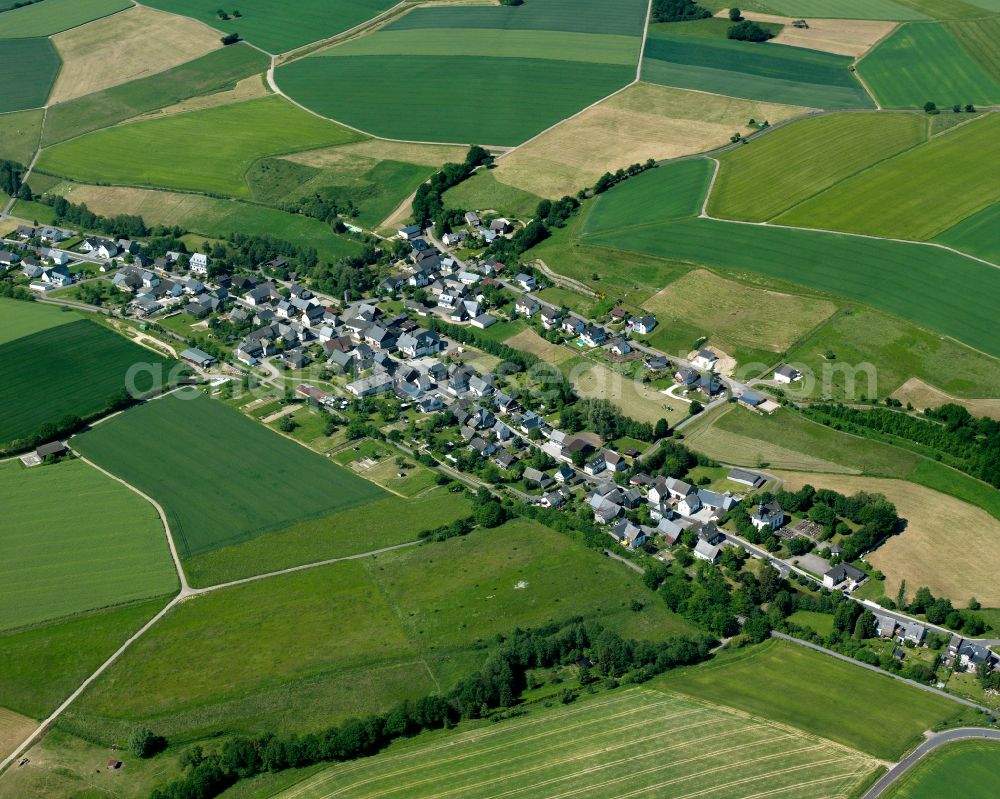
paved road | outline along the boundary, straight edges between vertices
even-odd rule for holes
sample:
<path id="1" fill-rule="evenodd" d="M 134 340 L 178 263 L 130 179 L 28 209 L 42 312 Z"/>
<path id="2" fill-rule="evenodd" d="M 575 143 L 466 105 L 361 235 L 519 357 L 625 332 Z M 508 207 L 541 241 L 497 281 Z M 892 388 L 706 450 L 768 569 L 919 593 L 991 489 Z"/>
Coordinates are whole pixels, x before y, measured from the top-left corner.
<path id="1" fill-rule="evenodd" d="M 862 799 L 877 799 L 892 785 L 926 755 L 942 746 L 959 741 L 968 740 L 987 740 L 1000 741 L 1000 730 L 981 728 L 957 728 L 943 732 L 931 734 L 926 741 L 919 746 L 909 755 L 898 763 L 872 786 L 864 795 Z"/>

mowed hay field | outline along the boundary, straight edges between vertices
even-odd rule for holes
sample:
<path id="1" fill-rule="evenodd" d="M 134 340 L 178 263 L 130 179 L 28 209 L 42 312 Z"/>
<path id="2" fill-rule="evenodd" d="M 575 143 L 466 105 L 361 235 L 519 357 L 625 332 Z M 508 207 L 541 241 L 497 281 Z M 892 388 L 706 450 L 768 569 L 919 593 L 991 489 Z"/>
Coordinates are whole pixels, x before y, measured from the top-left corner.
<path id="1" fill-rule="evenodd" d="M 997 774 L 1000 769 L 1000 743 L 984 741 L 960 741 L 931 753 L 897 781 L 884 795 L 888 799 L 933 799 L 946 795 L 960 795 L 969 799 L 992 799 L 996 794 L 996 784 Z"/>
<path id="2" fill-rule="evenodd" d="M 279 67 L 276 78 L 287 94 L 319 113 L 383 137 L 410 140 L 515 145 L 628 84 L 635 77 L 646 5 L 639 0 L 621 0 L 612 13 L 599 0 L 539 0 L 521 7 L 456 7 L 418 8 L 377 31 Z M 434 104 L 434 114 L 398 114 L 395 109 Z M 331 83 L 339 85 L 339 92 L 327 91 Z M 379 103 L 368 102 L 371 95 L 379 98 Z"/>
<path id="3" fill-rule="evenodd" d="M 218 35 L 204 26 L 191 20 L 143 7 L 134 7 L 123 12 L 59 34 L 52 39 L 64 64 L 51 96 L 50 103 L 61 102 L 166 70 L 201 56 L 222 46 Z"/>
<path id="4" fill-rule="evenodd" d="M 571 370 L 568 375 L 579 397 L 610 400 L 626 415 L 639 421 L 654 424 L 664 417 L 672 425 L 687 415 L 687 402 L 670 398 L 653 386 L 645 384 L 631 376 L 624 375 L 601 364 L 585 362 Z"/>
<path id="5" fill-rule="evenodd" d="M 174 592 L 178 585 L 162 525 L 154 508 L 135 493 L 79 460 L 25 469 L 17 461 L 0 464 L 0 510 L 5 521 L 0 538 L 6 556 L 0 565 L 0 628 L 20 627 L 88 610 Z"/>
<path id="6" fill-rule="evenodd" d="M 683 697 L 643 688 L 626 688 L 555 710 L 537 710 L 524 718 L 422 741 L 419 737 L 359 762 L 331 767 L 276 795 L 280 799 L 313 799 L 403 796 L 414 799 L 454 794 L 471 799 L 501 796 L 519 797 L 568 796 L 586 798 L 654 796 L 688 797 L 705 794 L 724 799 L 753 796 L 793 796 L 802 799 L 847 795 L 861 786 L 877 764 L 857 752 L 779 725 Z"/>
<path id="7" fill-rule="evenodd" d="M 339 0 L 335 4 L 325 0 L 295 0 L 293 13 L 289 13 L 288 7 L 270 0 L 241 0 L 238 7 L 241 16 L 223 20 L 218 16 L 219 4 L 210 0 L 151 0 L 144 5 L 175 13 L 187 15 L 223 33 L 237 32 L 246 40 L 267 51 L 277 54 L 338 34 L 370 19 L 393 5 L 392 0 Z"/>
<path id="8" fill-rule="evenodd" d="M 1000 521 L 979 508 L 928 488 L 904 481 L 856 477 L 777 472 L 785 482 L 787 490 L 794 491 L 807 483 L 817 488 L 829 488 L 849 495 L 861 491 L 881 493 L 897 506 L 900 517 L 906 520 L 906 530 L 890 539 L 865 559 L 886 575 L 885 593 L 895 597 L 901 581 L 905 580 L 911 593 L 921 586 L 929 587 L 935 596 L 948 596 L 957 606 L 964 606 L 970 597 L 975 597 L 986 607 L 1000 607 L 1000 587 L 996 578 L 1000 565 Z"/>
<path id="9" fill-rule="evenodd" d="M 593 184 L 603 173 L 652 158 L 659 160 L 700 152 L 727 143 L 735 130 L 749 134 L 748 119 L 768 120 L 773 124 L 793 117 L 808 110 L 792 106 L 756 102 L 695 92 L 639 82 L 551 130 L 499 160 L 493 174 L 497 180 L 541 196 L 557 198 Z"/>
<path id="10" fill-rule="evenodd" d="M 132 6 L 131 0 L 45 0 L 45 3 L 36 3 L 5 12 L 3 24 L 0 28 L 0 38 L 46 37 L 91 21 L 126 9 Z"/>
<path id="11" fill-rule="evenodd" d="M 7 39 L 0 38 L 0 70 L 5 77 L 0 84 L 0 113 L 39 108 L 45 104 L 60 68 L 59 57 L 50 40 L 43 38 Z"/>
<path id="12" fill-rule="evenodd" d="M 929 239 L 1000 199 L 1000 114 L 989 114 L 968 124 L 954 128 L 924 144 L 874 166 L 809 199 L 776 218 L 775 222 L 918 240 Z M 935 201 L 931 207 L 926 201 L 926 188 L 932 185 Z"/>
<path id="13" fill-rule="evenodd" d="M 985 105 L 1000 104 L 1000 75 L 990 73 L 955 39 L 944 24 L 905 24 L 880 44 L 858 64 L 858 71 L 883 106 L 891 108 L 921 108 L 926 102 L 931 101 L 948 108 L 955 103 Z M 991 43 L 990 50 L 996 53 L 996 43 Z"/>
<path id="14" fill-rule="evenodd" d="M 261 157 L 355 141 L 359 135 L 340 126 L 317 118 L 279 97 L 269 97 L 242 103 L 124 125 L 96 132 L 45 150 L 37 165 L 40 171 L 86 182 L 104 182 L 191 190 L 245 197 L 251 196 L 245 176 L 252 163 Z"/>
<path id="15" fill-rule="evenodd" d="M 794 20 L 788 17 L 744 11 L 743 16 L 754 21 L 777 23 L 784 25 L 780 32 L 768 43 L 793 46 L 856 57 L 862 55 L 894 29 L 896 23 L 876 20 L 844 19 L 821 19 L 813 18 L 808 21 L 808 28 L 796 28 L 791 24 Z M 723 9 L 717 15 L 728 18 L 728 10 Z"/>
<path id="16" fill-rule="evenodd" d="M 42 124 L 43 110 L 30 110 L 17 113 L 0 114 L 0 159 L 4 159 L 16 161 L 26 165 L 31 160 L 38 145 Z"/>
<path id="17" fill-rule="evenodd" d="M 30 735 L 38 726 L 35 720 L 4 708 L 0 707 L 0 758 L 4 758 L 8 755 Z"/>
<path id="18" fill-rule="evenodd" d="M 91 319 L 79 319 L 68 324 L 42 330 L 0 345 L 0 404 L 5 409 L 0 421 L 0 446 L 31 436 L 46 422 L 59 423 L 67 414 L 85 418 L 108 407 L 112 398 L 128 387 L 128 374 L 133 366 L 146 364 L 161 372 L 165 384 L 176 363 L 130 341 Z M 143 369 L 135 376 L 134 387 L 140 394 L 159 387 L 150 371 Z"/>
<path id="19" fill-rule="evenodd" d="M 648 340 L 651 345 L 662 349 L 661 343 L 681 344 L 671 340 L 672 328 L 678 323 L 692 325 L 713 344 L 741 360 L 736 351 L 744 348 L 775 353 L 783 353 L 803 336 L 836 311 L 836 305 L 830 301 L 760 289 L 726 279 L 706 270 L 698 269 L 676 280 L 645 302 L 643 307 L 655 315 L 659 324 Z M 695 340 L 689 334 L 685 340 L 689 343 Z"/>
<path id="20" fill-rule="evenodd" d="M 874 104 L 848 69 L 852 61 L 850 57 L 796 47 L 778 47 L 689 35 L 678 32 L 674 26 L 691 23 L 651 24 L 643 59 L 642 79 L 653 83 L 761 101 L 817 108 L 870 108 Z"/>
<path id="21" fill-rule="evenodd" d="M 709 213 L 714 216 L 751 221 L 765 221 L 862 170 L 926 141 L 928 137 L 927 120 L 920 115 L 844 113 L 804 119 L 775 130 L 743 147 L 721 154 L 718 158 L 720 166 L 708 208 Z"/>
<path id="22" fill-rule="evenodd" d="M 958 716 L 963 712 L 962 706 L 945 698 L 932 695 L 884 676 L 788 642 L 773 640 L 747 649 L 723 653 L 712 663 L 681 669 L 658 678 L 655 682 L 669 689 L 790 725 L 881 759 L 894 761 L 921 739 L 924 731 Z"/>
<path id="23" fill-rule="evenodd" d="M 262 427 L 236 411 L 191 389 L 134 408 L 74 439 L 74 445 L 86 457 L 153 497 L 163 506 L 182 556 L 194 555 L 337 510 L 360 506 L 385 495 L 380 489 L 284 437 Z M 223 493 L 204 490 L 210 485 L 225 485 Z M 142 448 L 134 447 L 134 441 L 146 442 Z"/>

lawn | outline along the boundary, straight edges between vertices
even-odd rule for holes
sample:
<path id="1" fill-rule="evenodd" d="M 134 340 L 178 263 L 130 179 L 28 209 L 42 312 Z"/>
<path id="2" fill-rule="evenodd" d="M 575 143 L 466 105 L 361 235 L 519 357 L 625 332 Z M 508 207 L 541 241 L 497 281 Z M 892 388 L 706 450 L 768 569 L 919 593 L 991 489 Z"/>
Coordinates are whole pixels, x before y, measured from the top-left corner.
<path id="1" fill-rule="evenodd" d="M 58 307 L 34 302 L 27 302 L 0 297 L 0 346 L 19 338 L 26 337 L 39 332 L 80 320 L 80 315 Z"/>
<path id="2" fill-rule="evenodd" d="M 0 670 L 0 705 L 35 719 L 44 719 L 61 703 L 110 655 L 130 636 L 166 605 L 166 599 L 158 599 L 88 613 L 22 630 L 0 633 L 0 647 L 4 654 L 4 668 Z"/>
<path id="3" fill-rule="evenodd" d="M 996 794 L 996 776 L 1000 768 L 1000 743 L 984 741 L 963 741 L 953 743 L 930 754 L 909 771 L 885 793 L 886 799 L 931 799 L 946 795 L 960 795 L 969 799 L 992 799 Z"/>
<path id="4" fill-rule="evenodd" d="M 990 354 L 1000 355 L 1000 340 L 996 338 L 993 309 L 1000 300 L 1000 272 L 956 254 L 916 244 L 882 241 L 824 232 L 775 228 L 694 218 L 584 238 L 585 243 L 760 274 L 862 302 L 950 336 Z"/>
<path id="5" fill-rule="evenodd" d="M 779 47 L 678 34 L 674 26 L 687 23 L 668 23 L 651 26 L 644 54 L 642 76 L 648 82 L 761 101 L 820 108 L 870 108 L 874 104 L 848 69 L 852 62 L 850 57 L 790 46 Z"/>
<path id="6" fill-rule="evenodd" d="M 829 636 L 833 630 L 833 616 L 829 614 L 811 611 L 799 610 L 787 617 L 787 621 L 802 626 L 807 627 L 813 630 L 823 637 Z"/>
<path id="7" fill-rule="evenodd" d="M 55 327 L 51 327 L 0 345 L 0 405 L 6 409 L 0 420 L 0 445 L 33 436 L 45 422 L 58 423 L 68 414 L 84 418 L 100 412 L 124 389 L 134 390 L 141 394 L 160 387 L 180 376 L 175 372 L 176 362 L 165 359 L 89 319 L 82 319 Z M 134 366 L 147 367 L 139 370 L 133 379 L 129 372 Z"/>
<path id="8" fill-rule="evenodd" d="M 78 460 L 25 470 L 17 460 L 0 464 L 0 511 L 5 521 L 1 541 L 5 555 L 0 571 L 0 628 L 20 627 L 89 610 L 170 593 L 179 587 L 158 513 L 148 503 L 133 492 Z"/>
<path id="9" fill-rule="evenodd" d="M 904 24 L 858 63 L 858 71 L 883 106 L 891 108 L 922 108 L 925 102 L 932 101 L 944 107 L 950 107 L 953 103 L 987 105 L 1000 103 L 1000 83 L 978 63 L 949 32 L 943 24 Z"/>
<path id="10" fill-rule="evenodd" d="M 445 192 L 443 199 L 447 208 L 462 208 L 481 211 L 490 210 L 525 220 L 532 218 L 541 199 L 538 195 L 504 183 L 497 179 L 497 170 L 480 170 L 468 179 Z"/>
<path id="11" fill-rule="evenodd" d="M 5 77 L 0 87 L 0 113 L 39 108 L 45 104 L 60 68 L 60 59 L 50 40 L 42 38 L 6 39 L 0 34 L 0 69 Z M 14 12 L 5 12 L 8 16 Z"/>
<path id="12" fill-rule="evenodd" d="M 99 131 L 47 149 L 41 157 L 38 167 L 41 171 L 87 182 L 105 182 L 182 189 L 244 197 L 251 196 L 245 177 L 252 163 L 261 157 L 355 141 L 360 138 L 358 134 L 304 112 L 282 98 L 270 97 L 241 103 L 128 124 Z"/>
<path id="13" fill-rule="evenodd" d="M 712 664 L 682 669 L 656 679 L 663 687 L 790 725 L 881 759 L 894 761 L 921 739 L 924 731 L 958 716 L 964 710 L 960 705 L 820 653 L 784 641 L 770 641 L 749 649 L 724 653 Z"/>
<path id="14" fill-rule="evenodd" d="M 1000 115 L 991 114 L 959 127 L 843 181 L 777 217 L 778 223 L 916 240 L 930 239 L 1000 199 L 1000 158 L 994 157 L 1000 137 Z M 936 199 L 932 208 L 923 201 L 921 193 L 928 184 L 933 185 Z"/>
<path id="15" fill-rule="evenodd" d="M 570 707 L 547 710 L 532 707 L 526 718 L 403 742 L 380 755 L 350 764 L 332 766 L 275 795 L 276 799 L 313 799 L 405 796 L 411 799 L 454 795 L 469 799 L 503 796 L 578 796 L 582 798 L 710 795 L 722 799 L 779 794 L 805 799 L 847 794 L 859 788 L 875 767 L 874 761 L 842 747 L 714 706 L 643 688 L 628 688 L 580 700 Z"/>
<path id="16" fill-rule="evenodd" d="M 934 241 L 956 248 L 973 255 L 1000 264 L 1000 203 L 994 203 L 944 231 L 935 237 Z"/>
<path id="17" fill-rule="evenodd" d="M 235 85 L 237 81 L 264 71 L 268 65 L 267 57 L 244 43 L 218 50 L 171 69 L 55 105 L 47 113 L 43 141 L 46 146 L 91 132 L 139 115 L 172 105 L 195 96 L 220 92 Z"/>
<path id="18" fill-rule="evenodd" d="M 927 121 L 919 115 L 842 113 L 804 119 L 774 131 L 748 145 L 721 155 L 719 172 L 708 207 L 712 216 L 752 221 L 765 221 L 854 174 L 927 140 Z"/>
<path id="19" fill-rule="evenodd" d="M 393 5 L 392 0 L 340 0 L 332 4 L 327 0 L 294 0 L 294 13 L 289 13 L 287 8 L 270 0 L 241 0 L 238 6 L 241 17 L 224 20 L 219 17 L 219 4 L 210 0 L 150 0 L 146 5 L 175 13 L 188 15 L 209 25 L 224 33 L 237 32 L 246 40 L 272 53 L 281 53 L 315 41 L 333 36 L 367 21 Z"/>
<path id="20" fill-rule="evenodd" d="M 4 12 L 3 24 L 0 28 L 0 38 L 46 37 L 91 21 L 123 10 L 132 6 L 131 0 L 45 0 L 45 2 L 28 5 L 18 9 Z"/>
<path id="21" fill-rule="evenodd" d="M 12 160 L 26 165 L 32 159 L 39 142 L 42 125 L 43 110 L 29 110 L 17 113 L 9 113 L 0 115 L 0 159 Z"/>
<path id="22" fill-rule="evenodd" d="M 926 15 L 915 9 L 894 0 L 765 0 L 767 7 L 778 14 L 796 17 L 823 17 L 853 19 L 870 19 L 903 20 L 926 19 Z"/>
<path id="23" fill-rule="evenodd" d="M 187 390 L 142 405 L 78 437 L 74 443 L 82 453 L 112 473 L 141 489 L 163 505 L 174 537 L 184 557 L 201 554 L 303 521 L 361 505 L 384 496 L 380 489 L 297 444 L 257 424 L 240 413 L 197 392 Z M 225 492 L 205 490 L 207 486 L 225 486 Z M 146 443 L 139 449 L 134 444 L 138 439 Z"/>

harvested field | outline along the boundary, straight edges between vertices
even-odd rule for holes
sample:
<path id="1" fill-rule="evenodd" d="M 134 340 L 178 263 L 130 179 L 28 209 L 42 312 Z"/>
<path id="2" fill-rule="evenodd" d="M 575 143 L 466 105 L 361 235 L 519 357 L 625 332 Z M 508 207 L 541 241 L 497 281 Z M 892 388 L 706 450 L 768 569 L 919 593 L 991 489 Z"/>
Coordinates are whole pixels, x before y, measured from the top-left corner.
<path id="1" fill-rule="evenodd" d="M 281 157 L 285 160 L 319 169 L 336 169 L 348 160 L 358 157 L 370 158 L 377 161 L 390 160 L 430 166 L 439 166 L 449 162 L 462 163 L 467 153 L 466 148 L 446 145 L 419 144 L 376 139 L 369 139 L 364 141 L 346 144 L 334 147 L 289 154 Z"/>
<path id="2" fill-rule="evenodd" d="M 848 495 L 861 491 L 881 492 L 894 504 L 907 525 L 902 533 L 893 537 L 865 559 L 886 575 L 886 595 L 895 596 L 901 580 L 905 580 L 911 595 L 918 587 L 927 586 L 935 596 L 947 596 L 957 607 L 964 606 L 970 597 L 975 597 L 986 607 L 1000 606 L 1000 522 L 980 508 L 926 487 L 901 480 L 785 472 L 775 472 L 786 484 L 786 489 L 794 491 L 807 483 L 817 488 L 828 488 Z"/>
<path id="3" fill-rule="evenodd" d="M 35 730 L 38 725 L 35 720 L 0 706 L 0 758 L 4 758 Z"/>
<path id="4" fill-rule="evenodd" d="M 841 19 L 808 19 L 809 27 L 804 29 L 796 28 L 790 24 L 795 18 L 744 11 L 742 16 L 755 21 L 777 23 L 785 26 L 777 36 L 769 42 L 856 57 L 862 55 L 883 38 L 891 33 L 896 26 L 895 22 L 875 20 Z M 719 11 L 720 16 L 728 16 L 728 11 Z"/>
<path id="5" fill-rule="evenodd" d="M 557 365 L 566 361 L 573 357 L 573 354 L 567 347 L 551 343 L 540 336 L 531 328 L 527 328 L 503 342 L 503 343 L 520 351 L 532 354 L 549 363 Z"/>
<path id="6" fill-rule="evenodd" d="M 953 403 L 961 405 L 975 416 L 1000 419 L 1000 399 L 965 399 L 952 396 L 917 378 L 911 378 L 890 395 L 906 404 L 910 403 L 918 410 L 939 407 L 944 404 Z"/>
<path id="7" fill-rule="evenodd" d="M 203 25 L 185 18 L 140 6 L 65 32 L 52 38 L 64 65 L 52 91 L 49 103 L 58 103 L 163 71 L 174 67 L 222 47 L 219 36 Z"/>

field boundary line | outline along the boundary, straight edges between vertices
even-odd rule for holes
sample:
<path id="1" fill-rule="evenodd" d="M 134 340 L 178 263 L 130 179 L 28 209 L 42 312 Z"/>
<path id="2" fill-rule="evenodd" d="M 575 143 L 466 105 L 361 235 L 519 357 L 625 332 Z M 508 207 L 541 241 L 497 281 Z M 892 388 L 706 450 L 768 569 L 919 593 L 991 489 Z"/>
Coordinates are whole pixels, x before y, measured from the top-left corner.
<path id="1" fill-rule="evenodd" d="M 635 80 L 633 83 L 637 83 L 641 80 L 641 76 L 646 46 L 648 38 L 648 34 L 653 7 L 653 0 L 649 0 L 648 6 L 644 23 L 643 31 L 639 54 Z"/>

